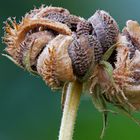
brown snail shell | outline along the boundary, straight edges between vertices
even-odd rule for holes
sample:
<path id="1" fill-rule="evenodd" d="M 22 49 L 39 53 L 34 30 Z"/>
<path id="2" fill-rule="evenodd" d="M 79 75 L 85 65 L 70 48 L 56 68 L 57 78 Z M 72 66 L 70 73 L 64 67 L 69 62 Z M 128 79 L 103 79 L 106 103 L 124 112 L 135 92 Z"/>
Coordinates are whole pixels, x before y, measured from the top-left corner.
<path id="1" fill-rule="evenodd" d="M 72 36 L 60 35 L 58 35 L 58 36 L 48 43 L 38 59 L 37 64 L 37 70 L 38 72 L 43 78 L 47 84 L 48 85 L 52 88 L 58 88 L 63 86 L 63 85 L 66 81 L 69 82 L 74 81 L 76 78 L 73 73 L 72 64 L 71 60 L 68 53 L 68 46 L 72 41 L 73 40 Z"/>

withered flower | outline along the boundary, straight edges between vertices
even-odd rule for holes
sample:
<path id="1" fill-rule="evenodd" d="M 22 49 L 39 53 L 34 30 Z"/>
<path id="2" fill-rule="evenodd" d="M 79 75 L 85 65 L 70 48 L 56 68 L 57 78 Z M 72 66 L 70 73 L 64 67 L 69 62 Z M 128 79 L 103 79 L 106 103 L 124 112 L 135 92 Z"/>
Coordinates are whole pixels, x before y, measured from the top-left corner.
<path id="1" fill-rule="evenodd" d="M 138 23 L 134 21 L 128 21 L 126 26 L 120 34 L 116 21 L 106 12 L 102 10 L 99 10 L 87 20 L 83 18 L 73 15 L 66 9 L 57 7 L 45 7 L 43 6 L 38 9 L 34 9 L 25 15 L 20 23 L 16 23 L 16 19 L 9 18 L 5 23 L 6 24 L 5 29 L 4 42 L 7 46 L 6 51 L 10 56 L 6 55 L 10 59 L 19 66 L 33 73 L 39 74 L 50 88 L 55 89 L 62 89 L 62 101 L 63 113 L 62 122 L 60 130 L 59 140 L 71 140 L 72 138 L 74 124 L 80 99 L 81 93 L 88 92 L 91 96 L 95 105 L 99 111 L 103 112 L 104 124 L 102 135 L 103 136 L 107 121 L 107 113 L 111 111 L 107 107 L 107 103 L 110 103 L 122 110 L 130 117 L 134 119 L 131 115 L 131 111 L 139 110 L 140 106 L 139 98 L 140 86 L 140 32 L 140 27 Z"/>
<path id="2" fill-rule="evenodd" d="M 103 60 L 98 64 L 96 66 L 92 76 L 91 77 L 88 83 L 88 88 L 90 88 L 90 92 L 93 98 L 93 102 L 99 111 L 103 112 L 104 121 L 104 129 L 106 126 L 107 116 L 108 111 L 109 112 L 113 112 L 107 108 L 107 104 L 108 102 L 112 104 L 121 110 L 125 114 L 129 117 L 139 125 L 140 125 L 140 121 L 136 119 L 130 114 L 134 111 L 139 111 L 140 107 L 140 28 L 139 24 L 135 21 L 130 20 L 126 22 L 126 26 L 118 37 L 118 41 L 115 46 L 116 50 L 116 59 L 114 68 L 110 63 L 104 60 L 106 60 L 104 56 L 103 55 Z M 105 57 L 110 51 L 112 52 L 111 48 L 106 52 Z"/>

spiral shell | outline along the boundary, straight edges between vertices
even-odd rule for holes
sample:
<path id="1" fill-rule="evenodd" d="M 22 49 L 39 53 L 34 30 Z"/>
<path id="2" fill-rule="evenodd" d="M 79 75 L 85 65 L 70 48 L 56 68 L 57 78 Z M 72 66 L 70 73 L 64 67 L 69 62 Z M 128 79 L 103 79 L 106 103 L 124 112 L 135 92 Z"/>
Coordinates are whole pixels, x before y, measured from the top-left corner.
<path id="1" fill-rule="evenodd" d="M 43 78 L 47 84 L 48 85 L 54 89 L 55 88 L 63 87 L 61 86 L 67 81 L 69 81 L 70 82 L 75 80 L 76 78 L 73 73 L 72 64 L 71 60 L 68 54 L 68 45 L 72 42 L 73 38 L 71 36 L 59 35 L 57 37 L 48 43 L 42 53 L 41 53 L 39 58 L 37 62 L 37 70 L 38 72 Z"/>

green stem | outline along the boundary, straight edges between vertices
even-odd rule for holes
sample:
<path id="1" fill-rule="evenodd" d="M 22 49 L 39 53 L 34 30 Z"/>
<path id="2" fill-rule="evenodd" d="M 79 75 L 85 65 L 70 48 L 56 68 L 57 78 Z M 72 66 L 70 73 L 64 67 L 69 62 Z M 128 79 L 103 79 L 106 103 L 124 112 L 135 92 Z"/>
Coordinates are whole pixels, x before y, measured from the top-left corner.
<path id="1" fill-rule="evenodd" d="M 59 140 L 72 140 L 74 127 L 75 122 L 77 114 L 79 104 L 80 100 L 80 98 L 82 90 L 82 84 L 76 81 L 77 82 L 69 83 L 66 93 L 66 97 L 64 106 L 63 115 L 62 117 L 60 130 L 59 135 Z"/>

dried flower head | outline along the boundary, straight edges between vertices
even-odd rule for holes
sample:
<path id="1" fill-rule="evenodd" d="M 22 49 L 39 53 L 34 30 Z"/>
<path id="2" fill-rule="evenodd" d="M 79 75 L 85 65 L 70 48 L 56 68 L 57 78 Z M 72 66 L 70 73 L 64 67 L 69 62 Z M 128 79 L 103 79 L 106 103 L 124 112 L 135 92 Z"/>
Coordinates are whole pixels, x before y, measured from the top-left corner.
<path id="1" fill-rule="evenodd" d="M 42 53 L 41 53 L 39 58 L 37 62 L 37 69 L 38 73 L 42 76 L 45 81 L 46 81 L 47 85 L 52 86 L 50 87 L 55 88 L 62 87 L 66 81 L 70 82 L 75 81 L 76 78 L 73 73 L 72 64 L 71 60 L 68 54 L 68 47 L 70 43 L 71 43 L 73 39 L 72 36 L 60 35 L 57 36 L 57 37 L 48 43 Z M 65 77 L 64 75 L 65 73 Z"/>
<path id="2" fill-rule="evenodd" d="M 139 97 L 140 89 L 140 25 L 135 21 L 127 20 L 126 26 L 120 34 L 116 21 L 106 12 L 102 10 L 99 10 L 87 20 L 83 18 L 73 15 L 66 9 L 58 7 L 45 7 L 43 6 L 37 9 L 32 10 L 23 17 L 20 23 L 17 23 L 15 19 L 9 19 L 4 23 L 6 24 L 5 29 L 4 42 L 7 46 L 6 51 L 10 56 L 7 56 L 11 59 L 18 65 L 26 69 L 31 72 L 35 72 L 43 78 L 47 85 L 54 89 L 63 88 L 62 101 L 62 105 L 64 105 L 64 120 L 66 119 L 67 124 L 71 124 L 64 129 L 62 124 L 62 130 L 72 129 L 74 123 L 73 122 L 77 108 L 80 98 L 80 92 L 85 92 L 85 90 L 89 92 L 93 98 L 93 102 L 99 111 L 103 112 L 104 121 L 104 125 L 102 133 L 102 137 L 107 123 L 107 113 L 111 110 L 108 110 L 107 105 L 108 102 L 122 110 L 129 116 L 132 118 L 130 111 L 140 110 L 140 95 Z M 60 140 L 66 140 L 67 136 L 60 134 Z M 71 122 L 67 122 L 67 118 L 71 119 Z M 79 94 L 73 94 L 76 90 Z M 74 132 L 71 130 L 67 132 Z"/>
<path id="3" fill-rule="evenodd" d="M 118 42 L 116 45 L 116 49 L 117 53 L 116 56 L 115 67 L 113 68 L 111 64 L 105 61 L 101 61 L 98 65 L 96 65 L 94 72 L 90 79 L 89 83 L 90 87 L 90 92 L 93 97 L 93 101 L 98 110 L 104 113 L 104 128 L 106 127 L 106 121 L 108 109 L 106 103 L 109 102 L 120 109 L 128 116 L 137 123 L 140 124 L 139 121 L 134 118 L 131 114 L 132 111 L 138 111 L 140 108 L 140 77 L 140 50 L 139 52 L 140 44 L 139 40 L 140 38 L 140 28 L 139 24 L 135 21 L 127 21 L 126 27 L 123 30 L 122 34 L 120 34 L 118 38 Z M 104 129 L 103 130 L 104 133 Z"/>
<path id="4" fill-rule="evenodd" d="M 129 21 L 131 20 L 127 21 L 126 26 L 123 31 L 124 32 L 123 36 L 120 37 L 120 40 L 122 45 L 118 45 L 117 50 L 118 50 L 118 54 L 117 58 L 116 67 L 114 70 L 114 71 L 113 75 L 116 82 L 120 87 L 120 88 L 124 90 L 124 93 L 126 97 L 135 110 L 139 110 L 140 108 L 139 92 L 140 90 L 139 86 L 140 82 L 140 28 L 139 24 L 135 21 Z"/>
<path id="5" fill-rule="evenodd" d="M 54 32 L 58 33 L 57 32 L 64 34 L 69 35 L 71 34 L 71 30 L 65 25 L 58 22 L 55 22 L 45 18 L 36 19 L 24 18 L 23 19 L 20 24 L 17 24 L 15 20 L 13 22 L 10 18 L 6 23 L 6 25 L 5 29 L 6 33 L 4 39 L 4 41 L 7 45 L 6 51 L 16 60 L 19 65 L 23 65 L 20 62 L 20 57 L 22 52 L 21 51 L 21 46 L 22 46 L 25 39 L 28 38 L 29 34 L 35 33 L 41 31 L 45 31 L 46 33 L 46 28 L 53 31 L 50 32 L 54 33 L 53 32 L 54 30 Z M 7 23 L 10 22 L 9 24 Z"/>

